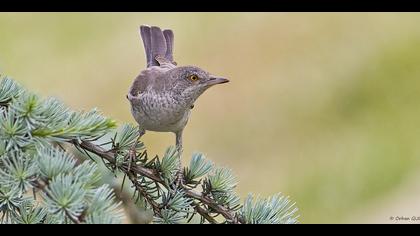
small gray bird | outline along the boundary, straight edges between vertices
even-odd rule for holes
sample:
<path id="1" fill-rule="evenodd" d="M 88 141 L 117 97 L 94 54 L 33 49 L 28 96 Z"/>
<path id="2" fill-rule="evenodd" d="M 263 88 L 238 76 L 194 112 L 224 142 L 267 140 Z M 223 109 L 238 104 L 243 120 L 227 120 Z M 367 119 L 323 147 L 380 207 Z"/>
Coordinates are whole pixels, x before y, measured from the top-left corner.
<path id="1" fill-rule="evenodd" d="M 146 130 L 150 131 L 165 132 L 173 132 L 176 136 L 176 146 L 179 152 L 182 152 L 182 133 L 188 121 L 190 114 L 195 102 L 200 95 L 209 88 L 214 85 L 230 82 L 227 79 L 213 75 L 198 67 L 194 66 L 177 66 L 173 59 L 173 53 L 174 35 L 172 30 L 167 29 L 162 31 L 159 27 L 141 25 L 140 32 L 146 54 L 147 64 L 147 68 L 141 72 L 135 79 L 126 98 L 131 102 L 131 110 L 132 114 L 139 125 L 139 138 L 145 134 Z"/>

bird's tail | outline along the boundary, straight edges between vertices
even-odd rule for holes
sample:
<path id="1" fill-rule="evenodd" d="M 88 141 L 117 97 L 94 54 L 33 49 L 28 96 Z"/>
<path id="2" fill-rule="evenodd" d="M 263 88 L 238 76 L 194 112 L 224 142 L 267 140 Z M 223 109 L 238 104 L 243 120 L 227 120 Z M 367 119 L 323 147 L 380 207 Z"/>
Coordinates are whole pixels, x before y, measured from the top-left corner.
<path id="1" fill-rule="evenodd" d="M 169 62 L 173 63 L 173 53 L 174 35 L 172 30 L 167 29 L 162 31 L 159 27 L 142 25 L 140 28 L 140 32 L 143 42 L 145 50 L 147 62 L 147 67 L 154 66 L 159 66 L 159 62 L 156 59 L 157 55 L 163 57 Z"/>

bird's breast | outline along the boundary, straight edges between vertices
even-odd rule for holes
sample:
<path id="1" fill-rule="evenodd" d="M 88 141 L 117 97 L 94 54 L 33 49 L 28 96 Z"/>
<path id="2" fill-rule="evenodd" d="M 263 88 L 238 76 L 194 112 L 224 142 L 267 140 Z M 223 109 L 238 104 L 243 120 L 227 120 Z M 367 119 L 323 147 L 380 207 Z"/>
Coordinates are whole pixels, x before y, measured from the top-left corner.
<path id="1" fill-rule="evenodd" d="M 173 95 L 169 93 L 159 93 L 152 91 L 147 91 L 147 92 L 140 94 L 137 101 L 132 103 L 132 112 L 135 119 L 144 129 L 153 131 L 170 132 L 175 132 L 184 128 L 188 121 L 190 113 L 190 109 L 186 103 L 181 100 L 175 99 Z"/>

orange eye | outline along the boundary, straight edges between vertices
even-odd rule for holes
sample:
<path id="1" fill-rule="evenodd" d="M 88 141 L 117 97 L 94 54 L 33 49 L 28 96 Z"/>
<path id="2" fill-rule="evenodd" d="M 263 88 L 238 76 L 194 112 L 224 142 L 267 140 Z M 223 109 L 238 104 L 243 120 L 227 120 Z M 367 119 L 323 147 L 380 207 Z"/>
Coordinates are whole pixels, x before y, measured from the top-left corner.
<path id="1" fill-rule="evenodd" d="M 190 75 L 189 78 L 191 81 L 195 81 L 199 80 L 199 77 L 196 75 Z"/>

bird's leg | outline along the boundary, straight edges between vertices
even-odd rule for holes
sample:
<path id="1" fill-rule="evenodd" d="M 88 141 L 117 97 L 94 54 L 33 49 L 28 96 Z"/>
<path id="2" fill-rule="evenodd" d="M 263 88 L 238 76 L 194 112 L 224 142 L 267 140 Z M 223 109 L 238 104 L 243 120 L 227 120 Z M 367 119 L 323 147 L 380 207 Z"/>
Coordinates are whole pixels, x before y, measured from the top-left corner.
<path id="1" fill-rule="evenodd" d="M 182 134 L 183 130 L 182 130 L 175 133 L 176 135 L 176 147 L 178 154 L 179 159 L 178 162 L 178 170 L 176 182 L 176 187 L 178 187 L 183 184 L 183 173 L 181 159 L 182 154 L 183 150 L 182 143 Z"/>
<path id="2" fill-rule="evenodd" d="M 132 146 L 131 147 L 129 153 L 129 158 L 130 158 L 128 166 L 128 171 L 130 171 L 132 163 L 136 157 L 137 155 L 136 151 L 136 147 L 141 137 L 145 134 L 145 130 L 141 128 L 139 128 L 139 134 L 136 140 Z"/>
<path id="3" fill-rule="evenodd" d="M 176 133 L 176 147 L 179 154 L 181 154 L 183 150 L 182 143 L 182 131 L 180 131 Z"/>

